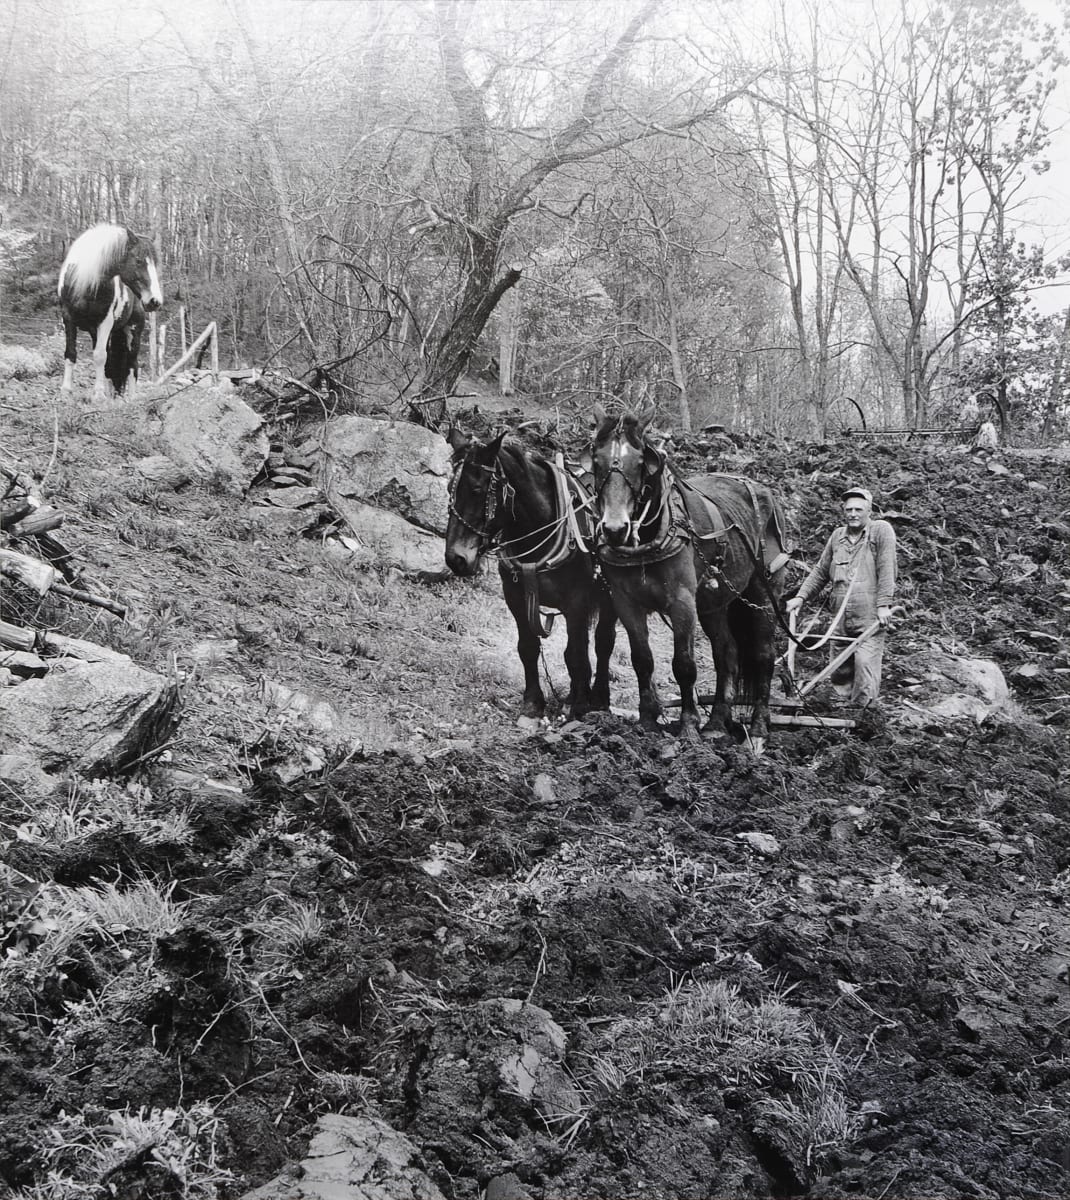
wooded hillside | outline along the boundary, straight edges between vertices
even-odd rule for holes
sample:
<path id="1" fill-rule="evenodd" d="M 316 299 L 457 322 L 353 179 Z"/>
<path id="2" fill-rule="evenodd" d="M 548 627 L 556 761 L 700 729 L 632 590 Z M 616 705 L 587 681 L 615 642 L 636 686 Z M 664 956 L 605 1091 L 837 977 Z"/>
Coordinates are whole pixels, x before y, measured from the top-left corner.
<path id="1" fill-rule="evenodd" d="M 227 360 L 285 366 L 355 410 L 376 400 L 432 422 L 469 368 L 499 389 L 569 406 L 599 395 L 653 394 L 684 430 L 714 421 L 742 430 L 827 432 L 845 425 L 954 425 L 997 412 L 1023 436 L 1065 432 L 1068 314 L 1032 303 L 1064 267 L 1026 203 L 1045 168 L 1054 88 L 1066 86 L 1065 29 L 1045 26 L 1022 0 L 736 9 L 674 0 L 484 2 L 377 0 L 355 4 L 197 0 L 116 7 L 104 0 L 45 0 L 6 6 L 0 17 L 0 185 L 5 213 L 0 248 L 7 321 L 51 312 L 55 271 L 70 240 L 92 222 L 111 219 L 157 236 L 173 325 L 181 303 L 191 334 L 217 319 Z"/>

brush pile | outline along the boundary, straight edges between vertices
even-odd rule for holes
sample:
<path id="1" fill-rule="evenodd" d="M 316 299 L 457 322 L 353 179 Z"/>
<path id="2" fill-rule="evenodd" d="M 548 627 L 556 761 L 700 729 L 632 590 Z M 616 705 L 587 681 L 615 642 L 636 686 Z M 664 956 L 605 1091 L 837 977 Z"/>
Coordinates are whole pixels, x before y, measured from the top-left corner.
<path id="1" fill-rule="evenodd" d="M 119 656 L 115 652 L 81 639 L 67 637 L 49 630 L 48 603 L 52 597 L 96 606 L 123 617 L 125 607 L 93 591 L 69 548 L 54 534 L 65 518 L 56 508 L 42 502 L 33 480 L 25 474 L 0 466 L 0 478 L 4 487 L 0 508 L 0 578 L 4 579 L 0 602 L 0 683 L 8 686 L 21 678 L 42 676 L 48 670 L 48 658 L 72 657 L 92 662 Z"/>

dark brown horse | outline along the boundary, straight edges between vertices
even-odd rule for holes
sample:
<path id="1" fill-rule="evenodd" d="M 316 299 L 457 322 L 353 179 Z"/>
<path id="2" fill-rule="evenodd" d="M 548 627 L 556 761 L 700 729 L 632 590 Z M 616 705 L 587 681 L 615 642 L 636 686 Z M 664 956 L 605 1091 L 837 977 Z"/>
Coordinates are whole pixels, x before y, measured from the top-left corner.
<path id="1" fill-rule="evenodd" d="M 712 712 L 702 734 L 748 736 L 759 753 L 769 729 L 769 699 L 775 658 L 774 645 L 782 566 L 789 560 L 782 541 L 783 519 L 772 491 L 756 482 L 729 475 L 702 475 L 678 481 L 663 453 L 646 438 L 654 409 L 611 417 L 597 407 L 598 426 L 592 450 L 600 557 L 619 617 L 628 634 L 639 690 L 639 716 L 643 726 L 656 729 L 662 708 L 653 684 L 653 662 L 646 619 L 652 611 L 669 617 L 674 645 L 672 667 L 681 695 L 681 736 L 694 737 L 700 723 L 696 697 L 695 629 L 698 622 L 710 640 L 717 676 Z M 752 705 L 749 732 L 734 722 L 731 708 L 736 701 Z"/>
<path id="2" fill-rule="evenodd" d="M 487 443 L 468 439 L 464 434 L 452 429 L 448 439 L 454 452 L 445 553 L 447 565 L 458 576 L 471 576 L 484 552 L 497 550 L 504 597 L 517 625 L 517 649 L 526 676 L 521 717 L 541 719 L 546 707 L 538 672 L 541 641 L 550 631 L 542 619 L 543 608 L 564 613 L 567 633 L 565 661 L 570 679 L 569 716 L 577 717 L 592 709 L 609 709 L 609 660 L 615 641 L 615 619 L 611 596 L 597 575 L 591 540 L 590 498 L 578 482 L 561 467 L 504 442 L 504 434 Z M 589 654 L 590 623 L 595 618 L 596 667 L 593 682 Z"/>

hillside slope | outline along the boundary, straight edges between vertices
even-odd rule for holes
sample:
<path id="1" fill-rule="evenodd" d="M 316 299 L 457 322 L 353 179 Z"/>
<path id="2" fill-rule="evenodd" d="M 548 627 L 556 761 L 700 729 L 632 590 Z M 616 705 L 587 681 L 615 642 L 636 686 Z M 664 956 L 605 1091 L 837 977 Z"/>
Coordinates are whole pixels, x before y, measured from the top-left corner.
<path id="1" fill-rule="evenodd" d="M 318 1115 L 374 1113 L 411 1138 L 426 1172 L 445 1196 L 577 1197 L 1060 1197 L 1070 1191 L 1070 976 L 1070 771 L 1067 756 L 1070 679 L 1070 471 L 1056 456 L 982 458 L 932 445 L 738 446 L 718 465 L 755 475 L 784 496 L 803 560 L 818 551 L 845 483 L 871 482 L 900 535 L 901 597 L 909 611 L 888 653 L 886 720 L 857 733 L 821 729 L 777 733 L 761 760 L 734 744 L 680 745 L 668 730 L 646 735 L 621 713 L 525 734 L 514 725 L 521 678 L 495 577 L 426 585 L 352 567 L 316 542 L 265 533 L 241 501 L 203 489 L 163 490 L 135 478 L 129 464 L 153 448 L 137 444 L 129 409 L 54 408 L 51 383 L 4 385 L 5 463 L 42 474 L 48 499 L 68 515 L 64 533 L 99 589 L 130 603 L 127 621 L 54 600 L 35 619 L 122 649 L 150 668 L 179 671 L 184 712 L 171 745 L 130 779 L 80 783 L 44 810 L 14 793 L 1 798 L 5 962 L 0 973 L 0 1195 L 238 1196 L 301 1156 Z M 936 652 L 996 660 L 1014 688 L 1014 703 L 979 723 L 918 716 L 932 695 L 923 664 Z M 613 702 L 634 708 L 634 678 L 618 651 Z M 545 671 L 561 693 L 560 630 L 550 639 Z M 279 706 L 280 687 L 331 707 Z M 677 457 L 698 467 L 703 455 L 683 445 Z"/>

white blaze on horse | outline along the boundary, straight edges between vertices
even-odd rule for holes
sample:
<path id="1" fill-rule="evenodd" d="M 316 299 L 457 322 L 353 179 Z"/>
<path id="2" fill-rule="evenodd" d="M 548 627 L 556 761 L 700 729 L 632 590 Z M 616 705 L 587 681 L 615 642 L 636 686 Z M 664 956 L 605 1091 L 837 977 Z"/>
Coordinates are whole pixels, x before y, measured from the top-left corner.
<path id="1" fill-rule="evenodd" d="M 70 247 L 60 270 L 58 288 L 66 339 L 63 390 L 73 389 L 73 369 L 77 359 L 77 331 L 86 330 L 92 339 L 95 373 L 94 398 L 106 396 L 105 379 L 109 380 L 116 394 L 123 392 L 131 372 L 136 383 L 138 375 L 138 357 L 146 313 L 158 310 L 164 302 L 154 247 L 149 239 L 135 235 L 127 227 L 100 223 L 81 234 Z"/>
<path id="2" fill-rule="evenodd" d="M 647 626 L 648 614 L 658 612 L 669 618 L 673 633 L 672 671 L 680 689 L 681 736 L 695 737 L 699 724 L 696 690 L 695 631 L 699 624 L 710 640 L 717 676 L 712 709 L 702 735 L 746 738 L 759 754 L 769 730 L 769 701 L 775 658 L 774 642 L 783 568 L 790 556 L 784 541 L 785 522 L 777 499 L 769 488 L 747 478 L 716 474 L 678 478 L 665 453 L 646 435 L 655 411 L 647 404 L 637 412 L 611 417 L 596 405 L 597 428 L 592 446 L 595 510 L 598 521 L 598 556 L 620 620 L 628 634 L 639 691 L 640 723 L 655 730 L 663 709 L 654 684 L 654 661 Z M 737 701 L 751 706 L 749 726 L 743 727 L 734 719 L 733 706 Z"/>

